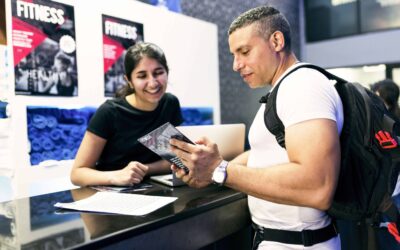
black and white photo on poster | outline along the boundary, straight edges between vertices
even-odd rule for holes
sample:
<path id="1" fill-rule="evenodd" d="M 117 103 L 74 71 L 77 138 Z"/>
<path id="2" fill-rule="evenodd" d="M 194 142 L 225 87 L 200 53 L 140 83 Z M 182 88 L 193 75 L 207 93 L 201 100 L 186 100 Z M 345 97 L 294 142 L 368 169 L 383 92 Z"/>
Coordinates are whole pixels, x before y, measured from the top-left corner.
<path id="1" fill-rule="evenodd" d="M 109 97 L 114 96 L 116 92 L 126 84 L 124 77 L 124 60 L 127 49 L 138 42 L 144 41 L 143 24 L 122 19 L 102 14 L 103 28 L 103 50 L 104 72 L 104 82 L 105 96 Z"/>
<path id="2" fill-rule="evenodd" d="M 12 41 L 14 57 L 15 85 L 15 94 L 20 95 L 70 96 L 77 96 L 78 88 L 76 52 L 74 10 L 73 6 L 51 1 L 41 0 L 12 0 Z"/>

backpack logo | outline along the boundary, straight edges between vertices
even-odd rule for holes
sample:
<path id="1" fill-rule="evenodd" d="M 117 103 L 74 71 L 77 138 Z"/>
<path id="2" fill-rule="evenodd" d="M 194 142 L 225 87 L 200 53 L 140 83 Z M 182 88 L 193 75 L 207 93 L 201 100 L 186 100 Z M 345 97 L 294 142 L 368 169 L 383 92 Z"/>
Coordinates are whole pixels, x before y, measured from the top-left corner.
<path id="1" fill-rule="evenodd" d="M 391 149 L 397 147 L 397 141 L 393 138 L 392 137 L 388 132 L 380 130 L 375 134 L 375 138 L 379 141 L 380 146 L 384 149 Z"/>

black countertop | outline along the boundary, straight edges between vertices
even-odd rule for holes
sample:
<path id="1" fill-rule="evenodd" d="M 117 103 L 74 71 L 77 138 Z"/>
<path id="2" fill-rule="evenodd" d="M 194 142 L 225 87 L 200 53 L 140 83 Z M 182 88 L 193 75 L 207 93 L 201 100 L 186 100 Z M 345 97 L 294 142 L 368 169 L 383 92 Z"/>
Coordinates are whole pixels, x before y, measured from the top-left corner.
<path id="1" fill-rule="evenodd" d="M 176 227 L 181 231 L 194 232 L 200 237 L 199 241 L 193 240 L 187 243 L 197 247 L 201 244 L 208 244 L 210 240 L 215 240 L 250 223 L 246 195 L 228 188 L 212 185 L 202 189 L 195 189 L 185 186 L 172 188 L 148 181 L 154 186 L 146 190 L 132 192 L 138 194 L 178 197 L 176 201 L 144 216 L 132 216 L 111 214 L 80 212 L 56 209 L 53 205 L 58 202 L 69 202 L 86 198 L 98 192 L 90 188 L 82 188 L 37 196 L 0 203 L 0 245 L 6 249 L 45 249 L 51 245 L 54 249 L 61 248 L 96 248 L 110 246 L 135 238 L 141 238 L 141 246 L 154 245 L 154 240 L 146 238 L 148 242 L 144 241 L 142 236 L 157 231 L 155 235 L 161 242 L 163 234 L 171 234 L 167 237 L 174 238 L 170 232 L 176 223 L 187 222 Z M 201 236 L 206 229 L 210 235 Z M 194 219 L 197 215 L 199 221 L 194 223 Z M 210 213 L 202 218 L 198 216 Z M 221 227 L 217 232 L 214 227 Z M 159 228 L 169 229 L 163 231 Z M 208 224 L 205 228 L 203 224 Z M 196 226 L 200 231 L 196 231 Z"/>

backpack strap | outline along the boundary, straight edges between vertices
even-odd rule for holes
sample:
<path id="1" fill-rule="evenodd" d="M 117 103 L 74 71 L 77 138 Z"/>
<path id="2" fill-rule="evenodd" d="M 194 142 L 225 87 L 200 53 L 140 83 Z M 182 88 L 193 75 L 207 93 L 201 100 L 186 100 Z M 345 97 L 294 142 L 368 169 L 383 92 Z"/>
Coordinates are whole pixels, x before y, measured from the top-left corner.
<path id="1" fill-rule="evenodd" d="M 362 96 L 364 100 L 366 115 L 366 130 L 364 134 L 364 145 L 368 146 L 371 139 L 371 132 L 370 134 L 371 128 L 371 112 L 370 105 L 368 104 L 372 103 L 372 101 L 370 97 L 368 96 L 367 91 L 361 84 L 357 83 L 353 83 L 353 85 L 357 88 L 359 92 Z"/>
<path id="2" fill-rule="evenodd" d="M 322 68 L 315 65 L 309 64 L 303 64 L 291 70 L 276 83 L 274 89 L 270 92 L 260 98 L 262 99 L 258 102 L 266 104 L 264 114 L 264 122 L 267 128 L 275 137 L 278 143 L 281 147 L 285 148 L 285 128 L 277 113 L 276 107 L 276 103 L 277 93 L 281 83 L 285 78 L 295 71 L 301 68 L 309 68 L 317 70 L 331 80 L 335 80 L 339 84 L 343 84 L 347 82 L 343 79 L 334 75 Z"/>

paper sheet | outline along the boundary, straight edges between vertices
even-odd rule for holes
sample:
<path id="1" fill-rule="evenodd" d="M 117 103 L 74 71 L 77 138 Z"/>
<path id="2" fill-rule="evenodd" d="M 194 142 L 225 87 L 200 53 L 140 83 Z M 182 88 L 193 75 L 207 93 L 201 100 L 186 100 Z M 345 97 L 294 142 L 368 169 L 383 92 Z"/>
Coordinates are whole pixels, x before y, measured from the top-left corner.
<path id="1" fill-rule="evenodd" d="M 130 194 L 123 193 L 104 192 L 97 192 L 97 193 L 85 199 L 80 200 L 75 202 L 67 203 L 56 203 L 54 207 L 69 209 L 83 211 L 96 212 L 111 213 L 129 215 L 139 216 L 147 214 L 175 201 L 177 197 L 152 196 L 148 195 Z"/>

